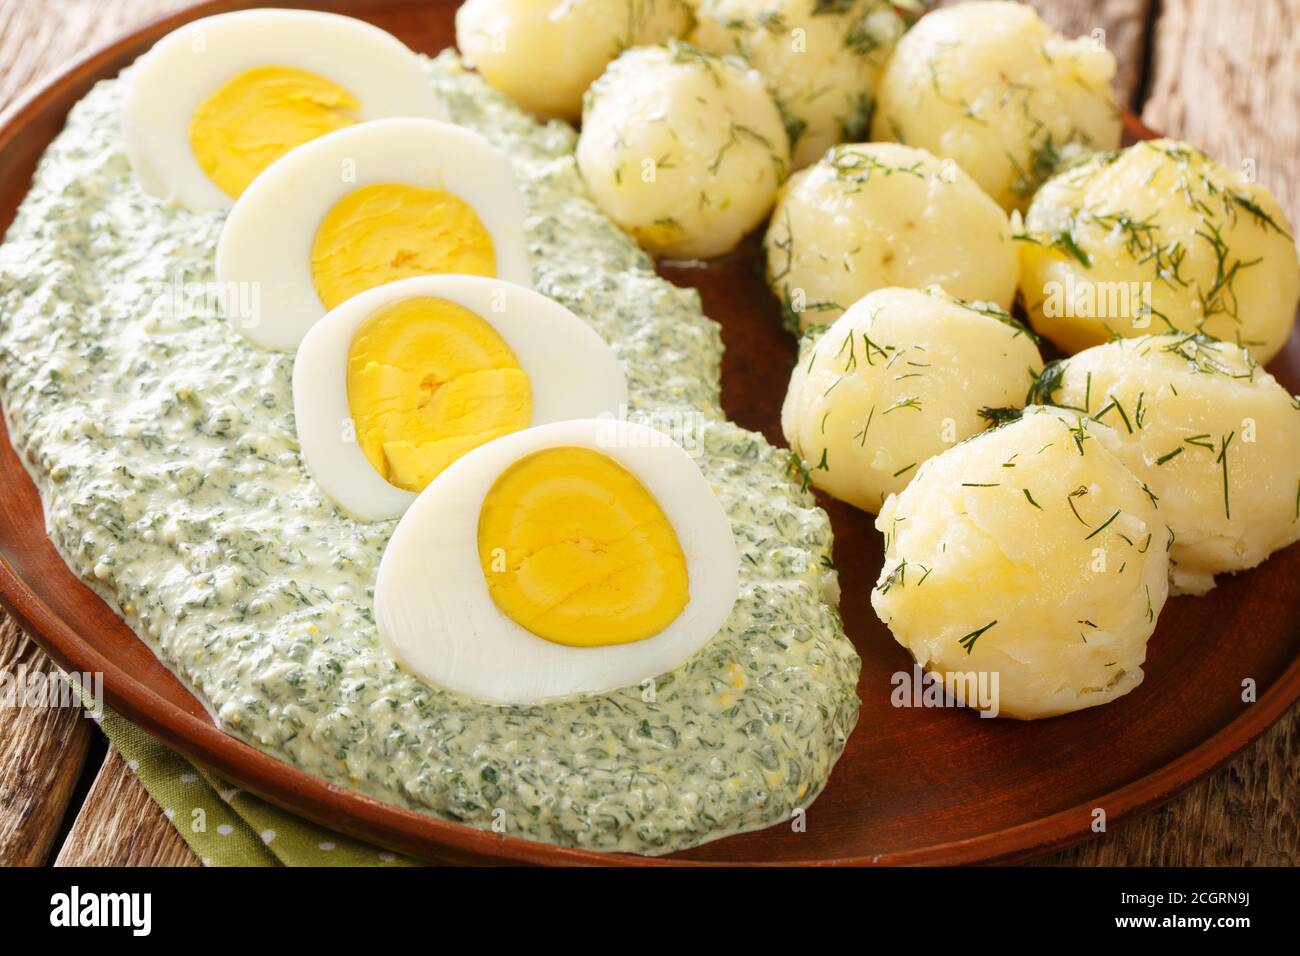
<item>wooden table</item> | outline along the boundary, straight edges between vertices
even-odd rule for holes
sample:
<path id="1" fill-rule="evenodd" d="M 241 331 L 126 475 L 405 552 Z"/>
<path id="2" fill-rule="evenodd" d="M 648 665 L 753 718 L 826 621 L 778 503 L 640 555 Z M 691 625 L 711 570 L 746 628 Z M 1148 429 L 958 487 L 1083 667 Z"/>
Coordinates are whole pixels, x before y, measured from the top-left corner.
<path id="1" fill-rule="evenodd" d="M 1152 127 L 1192 141 L 1231 166 L 1252 161 L 1259 179 L 1271 188 L 1298 224 L 1300 217 L 1300 0 L 1031 0 L 1053 25 L 1074 35 L 1102 30 L 1120 65 L 1115 84 L 1120 98 Z M 69 865 L 199 865 L 195 857 L 92 723 L 69 710 L 0 709 L 0 864 Z M 1045 857 L 1040 862 L 1053 865 L 1295 865 L 1300 859 L 1300 706 L 1245 753 L 1162 808 L 1084 846 Z M 72 57 L 146 19 L 183 5 L 182 0 L 0 0 L 0 108 L 26 86 Z M 49 661 L 0 611 L 0 669 L 49 668 Z"/>

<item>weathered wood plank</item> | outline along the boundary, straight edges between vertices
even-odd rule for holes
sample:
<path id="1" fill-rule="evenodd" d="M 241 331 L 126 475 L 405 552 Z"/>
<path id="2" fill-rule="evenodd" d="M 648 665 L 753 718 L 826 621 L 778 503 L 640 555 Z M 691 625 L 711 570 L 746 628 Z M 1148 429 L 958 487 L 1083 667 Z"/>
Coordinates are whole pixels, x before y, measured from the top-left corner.
<path id="1" fill-rule="evenodd" d="M 1165 806 L 1080 847 L 1042 858 L 1043 865 L 1167 866 L 1295 866 L 1300 860 L 1300 815 L 1300 764 L 1294 757 L 1300 744 L 1300 711 L 1295 711 L 1272 728 L 1248 751 Z"/>
<path id="2" fill-rule="evenodd" d="M 34 865 L 47 861 L 84 763 L 94 730 L 76 711 L 21 709 L 0 711 L 0 865 Z M 185 0 L 62 0 L 58 4 L 36 0 L 0 0 L 0 109 L 25 88 L 74 57 L 143 21 L 183 5 Z M 175 855 L 174 843 L 196 861 L 129 771 L 115 792 L 130 793 L 129 807 L 152 809 L 153 814 L 137 813 L 141 849 L 165 846 Z M 52 664 L 0 611 L 0 668 L 13 669 L 24 663 L 30 672 L 48 672 Z M 129 842 L 120 847 L 127 854 L 116 862 L 127 865 L 143 865 L 152 860 L 147 854 L 137 854 Z M 91 833 L 96 819 L 79 820 L 76 832 Z M 94 854 L 80 853 L 90 863 Z"/>
<path id="3" fill-rule="evenodd" d="M 11 705 L 0 709 L 0 866 L 39 865 L 47 860 L 74 789 L 82 771 L 94 727 L 78 707 L 27 705 L 15 697 Z M 0 613 L 0 672 L 25 685 L 29 676 L 44 682 L 54 669 L 48 658 L 9 620 Z M 21 695 L 23 688 L 10 685 L 16 695 Z"/>
<path id="4" fill-rule="evenodd" d="M 1257 179 L 1273 190 L 1294 223 L 1300 222 L 1300 73 L 1300 6 L 1292 0 L 1165 0 L 1156 24 L 1151 90 L 1142 114 L 1148 125 L 1190 141 L 1233 168 L 1252 163 Z"/>
<path id="5" fill-rule="evenodd" d="M 184 0 L 60 0 L 56 3 L 45 0 L 3 0 L 0 4 L 0 107 L 12 99 L 20 90 L 68 60 L 137 24 L 184 5 Z"/>
<path id="6" fill-rule="evenodd" d="M 200 866 L 200 862 L 133 774 L 118 751 L 111 747 L 82 808 L 57 857 L 55 866 Z"/>

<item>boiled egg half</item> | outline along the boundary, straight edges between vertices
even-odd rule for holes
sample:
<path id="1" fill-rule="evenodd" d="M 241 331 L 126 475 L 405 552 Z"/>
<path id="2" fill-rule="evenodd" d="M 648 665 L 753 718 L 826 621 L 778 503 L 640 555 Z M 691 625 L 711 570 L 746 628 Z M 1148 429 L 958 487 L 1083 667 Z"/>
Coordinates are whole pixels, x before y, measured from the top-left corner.
<path id="1" fill-rule="evenodd" d="M 293 399 L 300 446 L 309 470 L 322 490 L 344 510 L 367 521 L 399 517 L 430 481 L 466 452 L 501 436 L 543 423 L 618 414 L 628 400 L 624 371 L 613 352 L 592 328 L 560 304 L 531 289 L 484 277 L 446 275 L 417 277 L 381 286 L 347 300 L 312 327 L 296 353 L 293 377 Z"/>
<path id="2" fill-rule="evenodd" d="M 129 70 L 123 112 L 123 130 L 128 156 L 144 190 L 194 209 L 227 209 L 261 171 L 292 148 L 328 132 L 366 120 L 397 116 L 438 117 L 442 110 L 417 56 L 392 35 L 360 20 L 329 13 L 280 9 L 258 9 L 212 16 L 191 22 L 164 37 Z"/>
<path id="3" fill-rule="evenodd" d="M 523 232 L 524 209 L 509 159 L 469 129 L 428 119 L 386 119 L 341 129 L 298 147 L 268 168 L 239 198 L 223 227 L 216 254 L 217 285 L 229 320 L 248 338 L 266 348 L 292 350 L 317 320 L 353 295 L 389 282 L 426 274 L 459 274 L 497 277 L 522 285 L 532 285 Z"/>
<path id="4" fill-rule="evenodd" d="M 593 419 L 555 423 L 511 434 L 469 452 L 443 471 L 423 492 L 400 521 L 381 560 L 375 591 L 375 613 L 381 640 L 399 663 L 429 683 L 487 702 L 519 705 L 639 684 L 675 668 L 707 644 L 728 619 L 738 592 L 738 554 L 728 518 L 692 458 L 662 432 L 623 419 Z"/>

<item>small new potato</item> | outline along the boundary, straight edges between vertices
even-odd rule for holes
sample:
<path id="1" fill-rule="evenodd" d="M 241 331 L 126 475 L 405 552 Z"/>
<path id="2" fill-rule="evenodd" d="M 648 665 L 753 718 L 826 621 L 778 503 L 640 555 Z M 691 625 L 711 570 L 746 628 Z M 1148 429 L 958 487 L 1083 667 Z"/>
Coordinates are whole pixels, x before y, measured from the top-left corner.
<path id="1" fill-rule="evenodd" d="M 1110 83 L 1116 68 L 1114 56 L 1088 36 L 1070 40 L 1049 28 L 1032 7 L 1013 2 L 966 2 L 928 13 L 900 40 L 879 84 L 871 138 L 906 143 L 957 161 L 1005 210 L 1024 209 L 1036 190 L 1065 157 L 1095 149 L 1113 149 L 1119 145 L 1122 121 Z"/>
<path id="2" fill-rule="evenodd" d="M 1273 552 L 1300 539 L 1300 403 L 1241 348 L 1204 337 L 1180 334 L 1124 339 L 1086 350 L 1062 363 L 1042 380 L 1053 402 L 1080 409 L 1111 426 L 1118 441 L 1115 454 L 1158 496 L 1161 515 L 1175 534 L 1170 558 L 1175 592 L 1202 594 L 1213 587 L 1215 574 L 1253 568 Z"/>
<path id="3" fill-rule="evenodd" d="M 1023 719 L 1046 717 L 1103 704 L 1128 693 L 1142 681 L 1146 647 L 1168 592 L 1168 530 L 1152 496 L 1109 449 L 1109 427 L 1061 409 L 1030 406 L 1019 421 L 985 432 L 927 461 L 906 489 L 888 499 L 875 524 L 885 537 L 885 563 L 871 599 L 877 614 L 920 665 L 943 677 L 949 692 L 960 696 L 972 678 L 983 673 L 996 694 L 988 711 Z"/>
<path id="4" fill-rule="evenodd" d="M 1140 142 L 1124 150 L 1099 154 L 1049 180 L 1038 193 L 1028 211 L 1021 251 L 1022 293 L 1030 320 L 1036 329 L 1069 353 L 1100 344 L 1116 335 L 1130 337 L 1173 329 L 1198 332 L 1246 346 L 1261 364 L 1276 356 L 1289 336 L 1300 295 L 1300 267 L 1291 226 L 1282 208 L 1267 188 L 1223 166 L 1186 143 L 1163 139 Z"/>
<path id="5" fill-rule="evenodd" d="M 690 41 L 715 54 L 739 54 L 764 74 L 792 129 L 793 168 L 800 169 L 819 159 L 832 144 L 866 138 L 880 74 L 908 22 L 894 4 L 881 0 L 850 0 L 829 4 L 821 0 L 703 0 L 695 8 L 696 26 Z"/>
<path id="6" fill-rule="evenodd" d="M 922 462 L 984 429 L 997 417 L 993 409 L 1019 408 L 1043 364 L 1029 329 L 993 306 L 963 303 L 934 288 L 926 291 L 892 288 L 871 292 L 808 344 L 792 376 L 782 412 L 782 429 L 791 448 L 802 459 L 813 484 L 833 496 L 868 511 L 877 512 L 887 495 L 904 489 Z"/>
<path id="7" fill-rule="evenodd" d="M 493 87 L 508 95 L 519 107 L 543 117 L 576 120 L 581 112 L 583 94 L 621 50 L 629 46 L 662 42 L 670 37 L 684 35 L 691 23 L 689 7 L 680 0 L 543 0 L 467 0 L 456 10 L 456 43 L 467 63 L 475 67 Z"/>
<path id="8" fill-rule="evenodd" d="M 576 153 L 578 167 L 595 201 L 614 222 L 635 237 L 651 254 L 677 258 L 707 258 L 727 253 L 766 216 L 788 171 L 789 145 L 784 123 L 761 75 L 736 57 L 717 57 L 672 40 L 667 46 L 635 48 L 620 55 L 588 91 Z"/>
<path id="9" fill-rule="evenodd" d="M 815 165 L 794 175 L 779 196 L 765 240 L 767 281 L 783 303 L 788 323 L 797 328 L 833 322 L 846 308 L 871 291 L 891 286 L 921 288 L 935 284 L 962 300 L 991 302 L 1005 311 L 1010 309 L 1018 281 L 1018 254 L 1007 215 L 953 162 L 940 160 L 925 151 L 891 143 L 836 145 Z"/>

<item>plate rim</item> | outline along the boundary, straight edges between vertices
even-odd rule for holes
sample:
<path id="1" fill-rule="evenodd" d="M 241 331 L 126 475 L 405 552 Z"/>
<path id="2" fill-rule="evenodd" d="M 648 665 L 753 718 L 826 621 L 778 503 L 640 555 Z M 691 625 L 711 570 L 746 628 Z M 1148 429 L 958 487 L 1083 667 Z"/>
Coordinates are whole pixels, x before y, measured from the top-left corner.
<path id="1" fill-rule="evenodd" d="M 441 862 L 661 866 L 773 865 L 771 860 L 715 861 L 586 850 L 532 841 L 457 824 L 338 786 L 258 749 L 173 704 L 117 666 L 54 612 L 0 551 L 0 604 L 28 635 L 65 671 L 103 673 L 106 704 L 178 751 L 272 803 L 323 826 L 406 853 Z M 1098 835 L 1079 825 L 1099 805 L 1107 806 L 1109 824 L 1128 822 L 1157 807 L 1241 752 L 1291 709 L 1300 694 L 1300 659 L 1298 655 L 1261 697 L 1244 712 L 1197 745 L 1120 788 L 1082 804 L 1017 825 L 927 847 L 876 854 L 788 861 L 789 866 L 882 866 L 1010 863 L 1081 843 Z M 0 113 L 0 154 L 23 132 L 28 123 L 47 112 L 50 102 L 112 75 L 113 63 L 186 22 L 216 13 L 264 5 L 246 0 L 202 0 L 143 22 L 79 56 L 27 88 Z M 14 456 L 34 487 L 27 465 L 10 442 L 7 423 L 0 415 L 0 455 Z M 1123 111 L 1125 131 L 1143 140 L 1160 136 L 1127 110 Z M 312 7 L 312 3 L 289 0 L 283 6 Z M 69 578 L 84 588 L 84 583 L 64 564 Z M 409 0 L 393 0 L 394 5 L 416 5 Z M 90 599 L 103 600 L 87 588 Z"/>

